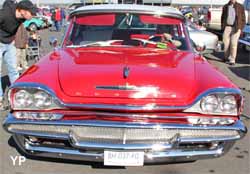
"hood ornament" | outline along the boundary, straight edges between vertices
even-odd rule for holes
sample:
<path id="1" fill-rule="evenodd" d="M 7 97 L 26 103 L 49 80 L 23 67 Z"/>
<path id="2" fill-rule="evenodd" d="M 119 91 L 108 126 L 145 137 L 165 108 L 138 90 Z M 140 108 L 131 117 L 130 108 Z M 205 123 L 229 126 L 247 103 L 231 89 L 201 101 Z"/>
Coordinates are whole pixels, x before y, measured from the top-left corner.
<path id="1" fill-rule="evenodd" d="M 130 68 L 126 66 L 126 67 L 123 68 L 123 77 L 124 79 L 128 78 L 130 72 Z"/>

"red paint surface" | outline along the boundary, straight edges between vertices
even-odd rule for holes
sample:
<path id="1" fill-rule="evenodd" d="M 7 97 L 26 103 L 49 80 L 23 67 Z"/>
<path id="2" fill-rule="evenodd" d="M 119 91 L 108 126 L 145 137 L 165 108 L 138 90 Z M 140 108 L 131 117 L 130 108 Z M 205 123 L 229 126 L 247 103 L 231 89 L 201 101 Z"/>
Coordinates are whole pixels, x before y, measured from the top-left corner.
<path id="1" fill-rule="evenodd" d="M 33 82 L 45 85 L 52 89 L 61 100 L 67 103 L 77 103 L 94 104 L 98 103 L 111 104 L 119 104 L 142 105 L 148 104 L 167 105 L 171 106 L 175 105 L 180 106 L 190 104 L 195 100 L 197 96 L 209 89 L 221 87 L 238 88 L 233 84 L 222 74 L 213 67 L 205 60 L 194 53 L 178 51 L 143 48 L 129 48 L 107 47 L 105 48 L 98 47 L 94 48 L 89 48 L 73 49 L 67 48 L 56 51 L 57 59 L 54 58 L 55 52 L 43 58 L 38 64 L 33 66 L 16 81 L 19 82 Z M 96 90 L 95 85 L 108 85 L 112 86 L 119 85 L 127 85 L 125 84 L 141 87 L 151 87 L 156 89 L 157 93 L 142 93 L 141 98 L 136 96 L 140 96 L 137 91 L 105 90 Z M 130 69 L 130 73 L 127 79 L 123 78 L 123 67 L 127 65 Z"/>
<path id="2" fill-rule="evenodd" d="M 94 14 L 96 15 L 91 15 L 83 16 L 76 18 L 76 23 L 82 25 L 96 25 L 94 26 L 103 25 L 113 25 L 115 22 L 115 14 Z"/>
<path id="3" fill-rule="evenodd" d="M 163 17 L 148 15 L 140 15 L 140 19 L 142 23 L 149 24 L 163 24 L 167 25 L 168 24 L 173 25 L 177 25 L 181 23 L 181 20 L 174 18 L 167 17 Z"/>

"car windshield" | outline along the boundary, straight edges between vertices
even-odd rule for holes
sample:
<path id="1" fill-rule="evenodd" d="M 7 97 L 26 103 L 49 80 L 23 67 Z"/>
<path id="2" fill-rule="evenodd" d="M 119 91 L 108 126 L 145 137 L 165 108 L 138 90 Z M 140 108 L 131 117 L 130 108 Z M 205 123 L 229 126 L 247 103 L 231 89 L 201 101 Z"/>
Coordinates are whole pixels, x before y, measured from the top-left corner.
<path id="1" fill-rule="evenodd" d="M 68 37 L 67 37 L 65 42 L 67 47 L 84 47 L 101 46 L 124 47 L 141 47 L 164 48 L 164 49 L 169 48 L 184 50 L 188 50 L 189 48 L 186 35 L 185 28 L 181 19 L 162 16 L 143 14 L 121 13 L 105 13 L 103 14 L 92 14 L 76 16 L 73 20 L 73 26 Z"/>

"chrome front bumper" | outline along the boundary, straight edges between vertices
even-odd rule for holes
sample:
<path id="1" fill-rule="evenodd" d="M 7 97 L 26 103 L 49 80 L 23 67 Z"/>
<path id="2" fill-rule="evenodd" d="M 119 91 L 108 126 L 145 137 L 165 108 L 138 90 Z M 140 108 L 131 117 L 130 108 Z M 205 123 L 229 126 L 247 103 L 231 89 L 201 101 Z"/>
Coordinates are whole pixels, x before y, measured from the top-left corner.
<path id="1" fill-rule="evenodd" d="M 132 151 L 143 151 L 145 155 L 144 158 L 144 163 L 167 163 L 191 161 L 219 157 L 226 153 L 233 145 L 235 141 L 243 137 L 247 131 L 241 120 L 237 121 L 234 125 L 228 126 L 197 126 L 187 125 L 165 124 L 150 124 L 128 123 L 100 121 L 37 121 L 17 120 L 10 113 L 3 124 L 6 131 L 14 135 L 14 139 L 21 150 L 25 153 L 33 156 L 58 158 L 76 160 L 103 162 L 105 150 Z M 35 139 L 40 141 L 30 141 Z M 143 136 L 137 136 L 138 133 Z"/>

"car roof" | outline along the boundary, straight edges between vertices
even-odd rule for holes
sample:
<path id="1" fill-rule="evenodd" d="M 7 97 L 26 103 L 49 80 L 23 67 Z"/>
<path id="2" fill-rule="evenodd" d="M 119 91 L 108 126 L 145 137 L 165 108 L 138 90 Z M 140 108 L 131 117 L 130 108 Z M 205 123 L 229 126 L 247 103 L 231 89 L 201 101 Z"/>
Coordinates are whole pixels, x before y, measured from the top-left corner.
<path id="1" fill-rule="evenodd" d="M 168 16 L 184 19 L 184 18 L 181 12 L 178 10 L 172 7 L 168 7 L 164 6 L 165 7 L 159 6 L 146 5 L 128 4 L 104 4 L 100 5 L 89 5 L 81 7 L 78 8 L 71 12 L 70 17 L 81 14 L 92 13 L 109 12 L 113 13 L 120 12 L 142 13 L 147 14 L 151 14 Z"/>

